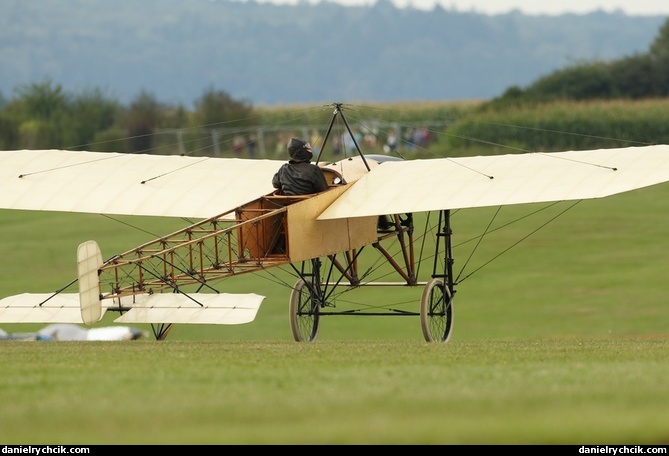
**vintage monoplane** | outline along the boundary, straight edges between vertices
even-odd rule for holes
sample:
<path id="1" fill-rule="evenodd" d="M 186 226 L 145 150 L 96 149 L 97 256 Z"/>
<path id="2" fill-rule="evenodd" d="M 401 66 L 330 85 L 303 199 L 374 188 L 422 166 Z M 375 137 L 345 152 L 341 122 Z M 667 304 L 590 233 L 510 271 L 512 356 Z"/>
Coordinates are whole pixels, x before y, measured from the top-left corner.
<path id="1" fill-rule="evenodd" d="M 456 209 L 599 198 L 669 181 L 669 145 L 608 149 L 393 161 L 384 156 L 363 154 L 339 103 L 332 105 L 333 117 L 323 138 L 327 144 L 335 119 L 342 120 L 359 154 L 326 164 L 316 157 L 327 178 L 330 189 L 315 195 L 287 196 L 275 193 L 270 179 L 284 161 L 49 150 L 0 151 L 0 208 L 12 209 L 197 218 L 201 221 L 104 260 L 96 241 L 83 241 L 78 250 L 78 293 L 54 292 L 11 296 L 0 300 L 0 322 L 84 323 L 92 326 L 108 312 L 119 312 L 118 323 L 150 323 L 156 338 L 164 340 L 173 324 L 238 324 L 253 321 L 264 297 L 254 293 L 236 294 L 220 292 L 217 285 L 222 279 L 288 265 L 298 276 L 289 297 L 290 326 L 295 341 L 314 341 L 318 334 L 320 317 L 337 314 L 366 314 L 357 310 L 338 311 L 333 298 L 335 289 L 351 290 L 371 286 L 398 286 L 422 289 L 417 310 L 390 309 L 373 315 L 419 315 L 423 336 L 427 342 L 447 342 L 451 334 L 456 283 L 453 273 L 451 211 Z M 418 269 L 424 238 L 417 242 L 414 223 L 419 214 L 436 214 L 428 271 Z M 361 264 L 369 248 L 375 250 L 400 279 L 376 282 L 366 281 L 366 269 Z M 397 250 L 386 247 L 391 241 Z"/>

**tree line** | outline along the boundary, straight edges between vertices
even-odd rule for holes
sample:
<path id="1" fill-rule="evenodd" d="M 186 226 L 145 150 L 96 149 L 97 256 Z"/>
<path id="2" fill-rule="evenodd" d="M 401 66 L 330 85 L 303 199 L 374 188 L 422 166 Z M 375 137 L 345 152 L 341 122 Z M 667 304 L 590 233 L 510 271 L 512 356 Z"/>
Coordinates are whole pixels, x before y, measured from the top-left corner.
<path id="1" fill-rule="evenodd" d="M 10 99 L 0 99 L 0 149 L 59 149 L 148 153 L 156 150 L 157 132 L 165 130 L 191 128 L 201 130 L 224 129 L 232 134 L 255 129 L 268 122 L 268 116 L 258 116 L 264 108 L 255 107 L 247 101 L 236 99 L 226 92 L 212 87 L 206 88 L 191 109 L 159 101 L 151 93 L 143 91 L 126 106 L 96 88 L 77 94 L 67 93 L 57 82 L 47 79 L 40 82 L 23 85 L 15 89 L 14 94 Z M 466 123 L 467 119 L 475 119 L 483 112 L 502 111 L 559 101 L 618 100 L 637 100 L 668 97 L 669 93 L 669 19 L 662 27 L 647 52 L 612 61 L 585 62 L 562 69 L 540 78 L 525 89 L 515 86 L 508 89 L 499 97 L 484 103 L 478 109 L 458 119 L 456 123 Z M 274 112 L 272 121 L 289 125 L 296 125 L 286 113 Z M 429 119 L 413 119 L 413 123 Z M 386 138 L 381 136 L 379 143 L 384 143 Z"/>
<path id="2" fill-rule="evenodd" d="M 653 98 L 661 98 L 669 96 L 669 19 L 661 27 L 654 41 L 646 53 L 639 53 L 612 61 L 592 61 L 573 65 L 540 78 L 524 90 L 517 86 L 509 87 L 501 97 L 494 100 L 493 106 L 521 102 L 543 102 L 557 100 L 629 99 L 634 100 Z"/>

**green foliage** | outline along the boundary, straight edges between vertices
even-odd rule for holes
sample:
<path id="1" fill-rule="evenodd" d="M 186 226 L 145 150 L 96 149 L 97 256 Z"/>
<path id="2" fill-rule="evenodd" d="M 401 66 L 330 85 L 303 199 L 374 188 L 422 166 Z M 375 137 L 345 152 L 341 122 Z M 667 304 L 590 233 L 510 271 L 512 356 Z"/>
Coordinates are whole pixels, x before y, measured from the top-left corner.
<path id="1" fill-rule="evenodd" d="M 521 104 L 501 109 L 493 109 L 485 104 L 480 111 L 460 120 L 447 131 L 451 150 L 459 151 L 462 155 L 546 151 L 590 149 L 612 147 L 624 147 L 643 144 L 668 143 L 669 137 L 665 126 L 669 120 L 666 99 L 651 99 L 640 101 L 591 101 L 587 102 L 561 101 L 539 104 Z"/>
<path id="2" fill-rule="evenodd" d="M 0 111 L 0 148 L 5 150 L 12 149 L 18 149 L 20 144 L 19 121 L 5 112 Z"/>
<path id="3" fill-rule="evenodd" d="M 147 153 L 152 150 L 155 130 L 157 124 L 158 124 L 161 113 L 160 105 L 153 95 L 143 90 L 132 103 L 127 111 L 125 112 L 122 124 L 126 129 L 128 137 L 129 152 L 136 153 Z"/>
<path id="4" fill-rule="evenodd" d="M 667 20 L 660 28 L 653 43 L 651 45 L 649 49 L 649 53 L 652 58 L 656 60 L 662 60 L 666 61 L 669 57 L 669 20 Z"/>
<path id="5" fill-rule="evenodd" d="M 557 71 L 549 76 L 542 77 L 526 90 L 525 96 L 530 99 L 537 100 L 568 99 L 576 100 L 593 99 L 606 99 L 613 96 L 612 83 L 612 75 L 607 65 L 599 62 L 583 64 Z"/>
<path id="6" fill-rule="evenodd" d="M 226 92 L 209 87 L 200 98 L 195 101 L 194 120 L 198 126 L 205 127 L 213 127 L 231 123 L 237 126 L 247 126 L 252 115 L 253 109 L 252 104 L 242 101 L 236 100 Z"/>
<path id="7" fill-rule="evenodd" d="M 90 143 L 96 141 L 96 137 L 100 132 L 104 132 L 114 127 L 116 116 L 121 108 L 118 103 L 104 96 L 99 89 L 85 92 L 79 96 L 75 97 L 72 103 L 70 111 L 70 121 L 68 125 L 67 131 L 71 132 L 72 137 L 69 141 L 69 144 L 78 145 L 80 149 L 91 150 Z"/>
<path id="8" fill-rule="evenodd" d="M 41 83 L 27 84 L 17 88 L 17 96 L 6 105 L 0 115 L 5 121 L 3 131 L 0 137 L 7 147 L 22 148 L 73 148 L 77 145 L 90 145 L 94 137 L 101 131 L 112 126 L 119 108 L 118 104 L 104 97 L 99 90 L 89 91 L 77 96 L 65 93 L 60 84 L 54 84 L 51 80 L 47 79 Z"/>
<path id="9" fill-rule="evenodd" d="M 54 85 L 50 79 L 47 79 L 41 83 L 35 83 L 23 85 L 17 89 L 18 98 L 17 101 L 22 107 L 24 117 L 42 120 L 48 120 L 64 112 L 68 102 L 68 98 L 64 92 L 60 84 Z"/>
<path id="10" fill-rule="evenodd" d="M 61 85 L 54 84 L 51 80 L 47 79 L 40 83 L 26 84 L 17 88 L 17 98 L 11 102 L 15 105 L 9 107 L 9 111 L 17 114 L 20 121 L 19 132 L 22 138 L 21 142 L 29 148 L 62 148 L 65 142 L 65 132 L 70 130 L 66 129 L 70 98 L 63 90 Z"/>
<path id="11" fill-rule="evenodd" d="M 669 33 L 669 20 L 667 20 L 660 30 L 655 40 L 646 54 L 638 54 L 609 62 L 585 62 L 562 69 L 540 78 L 523 91 L 516 87 L 506 91 L 503 96 L 493 100 L 493 106 L 504 106 L 521 102 L 543 102 L 561 99 L 566 100 L 584 100 L 621 98 L 628 99 L 662 98 L 669 95 Z"/>

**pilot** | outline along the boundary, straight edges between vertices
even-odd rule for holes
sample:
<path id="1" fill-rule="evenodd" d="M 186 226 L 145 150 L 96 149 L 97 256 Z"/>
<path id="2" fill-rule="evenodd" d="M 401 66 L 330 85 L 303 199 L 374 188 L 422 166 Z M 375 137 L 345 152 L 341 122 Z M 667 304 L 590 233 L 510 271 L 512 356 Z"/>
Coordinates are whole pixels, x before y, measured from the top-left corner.
<path id="1" fill-rule="evenodd" d="M 317 165 L 310 163 L 313 157 L 312 148 L 309 142 L 304 139 L 298 137 L 294 137 L 289 140 L 287 147 L 288 153 L 290 158 L 288 162 L 282 165 L 272 180 L 273 187 L 279 190 L 282 195 L 297 195 L 318 193 L 328 189 L 328 185 L 323 172 Z"/>

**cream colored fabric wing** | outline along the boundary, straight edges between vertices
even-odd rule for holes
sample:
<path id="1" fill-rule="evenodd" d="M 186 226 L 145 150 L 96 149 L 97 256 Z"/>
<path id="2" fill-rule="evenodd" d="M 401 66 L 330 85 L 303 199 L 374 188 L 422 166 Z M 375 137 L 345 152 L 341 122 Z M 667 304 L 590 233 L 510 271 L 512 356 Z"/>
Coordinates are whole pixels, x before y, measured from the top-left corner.
<path id="1" fill-rule="evenodd" d="M 48 293 L 25 293 L 0 299 L 0 323 L 83 323 L 81 310 L 79 302 L 79 295 L 75 293 L 62 293 L 58 294 Z M 102 308 L 103 313 L 107 310 Z"/>
<path id="2" fill-rule="evenodd" d="M 123 305 L 131 308 L 113 321 L 117 322 L 138 323 L 181 323 L 238 325 L 248 323 L 254 320 L 265 297 L 254 293 L 240 294 L 223 293 L 219 294 L 192 293 L 188 295 L 173 293 L 166 294 L 138 295 L 133 298 L 126 298 Z M 74 293 L 51 294 L 47 293 L 25 293 L 0 299 L 0 323 L 72 323 L 83 324 L 78 294 Z M 104 301 L 105 306 L 113 307 L 115 303 Z M 108 311 L 108 307 L 102 306 L 102 314 Z"/>
<path id="3" fill-rule="evenodd" d="M 597 198 L 669 181 L 669 145 L 653 146 L 550 153 L 536 153 L 384 162 L 365 175 L 320 215 L 318 219 L 328 219 L 461 208 Z M 284 161 L 83 152 L 51 150 L 0 151 L 0 208 L 14 209 L 206 218 L 223 213 L 272 191 L 271 178 Z"/>
<path id="4" fill-rule="evenodd" d="M 385 162 L 357 181 L 319 216 L 318 220 L 412 212 L 597 198 L 603 197 L 669 181 L 669 145 L 548 153 L 529 153 L 523 154 Z"/>
<path id="5" fill-rule="evenodd" d="M 63 151 L 59 150 L 19 150 L 15 151 L 0 151 L 0 208 L 111 214 L 206 218 L 218 215 L 272 191 L 271 179 L 283 161 L 152 155 Z"/>
<path id="6" fill-rule="evenodd" d="M 265 297 L 254 293 L 240 294 L 223 293 L 219 294 L 205 294 L 199 293 L 189 294 L 190 298 L 181 294 L 168 293 L 164 294 L 144 295 L 136 297 L 137 301 L 130 310 L 113 321 L 121 323 L 176 323 L 199 324 L 218 324 L 235 325 L 249 323 L 254 320 L 261 304 Z"/>

